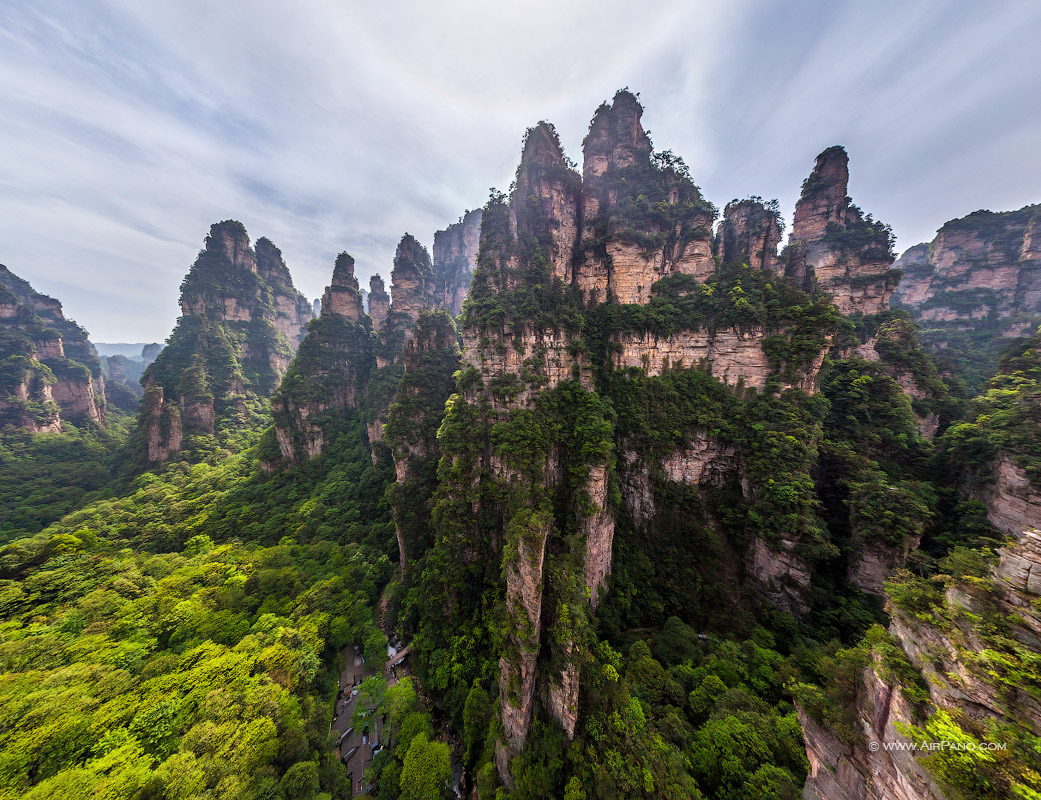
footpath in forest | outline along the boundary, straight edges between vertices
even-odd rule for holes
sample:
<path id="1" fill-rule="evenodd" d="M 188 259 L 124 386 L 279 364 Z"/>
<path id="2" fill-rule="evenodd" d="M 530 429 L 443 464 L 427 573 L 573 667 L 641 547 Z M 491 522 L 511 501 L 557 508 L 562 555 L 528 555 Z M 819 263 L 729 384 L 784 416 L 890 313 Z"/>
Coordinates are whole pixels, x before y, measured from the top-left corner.
<path id="1" fill-rule="evenodd" d="M 382 735 L 385 722 L 382 717 L 367 715 L 364 723 L 353 722 L 361 683 L 378 673 L 366 664 L 359 645 L 345 647 L 341 653 L 342 667 L 340 673 L 332 728 L 337 734 L 336 757 L 344 762 L 351 785 L 352 795 L 363 794 L 370 788 L 365 785 L 364 772 L 371 765 L 374 756 L 382 747 Z M 401 678 L 409 674 L 407 659 L 410 651 L 409 647 L 400 649 L 389 643 L 386 664 L 383 675 L 388 687 L 395 685 Z M 368 711 L 375 709 L 370 700 Z"/>

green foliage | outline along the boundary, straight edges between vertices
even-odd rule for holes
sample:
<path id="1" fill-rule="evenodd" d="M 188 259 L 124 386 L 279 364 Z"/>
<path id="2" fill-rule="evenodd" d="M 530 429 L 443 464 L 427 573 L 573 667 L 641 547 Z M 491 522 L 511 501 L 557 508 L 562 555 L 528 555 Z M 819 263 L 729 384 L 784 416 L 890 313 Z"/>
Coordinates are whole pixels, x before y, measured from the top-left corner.
<path id="1" fill-rule="evenodd" d="M 1037 749 L 1041 744 L 1041 739 L 990 719 L 973 720 L 960 713 L 940 710 L 933 715 L 920 727 L 902 726 L 903 732 L 921 746 L 927 747 L 934 742 L 951 743 L 943 750 L 929 750 L 919 759 L 939 784 L 957 800 L 1000 800 L 1006 798 L 1033 798 L 1041 796 L 1041 774 L 1036 767 Z"/>
<path id="2" fill-rule="evenodd" d="M 405 371 L 388 412 L 383 437 L 401 471 L 401 479 L 388 487 L 388 497 L 394 510 L 395 523 L 407 558 L 423 554 L 430 545 L 431 535 L 430 514 L 437 481 L 437 433 L 445 412 L 445 403 L 455 387 L 455 376 L 460 364 L 456 329 L 450 316 L 445 310 L 426 311 L 420 315 L 413 331 Z"/>
<path id="3" fill-rule="evenodd" d="M 670 336 L 681 330 L 706 330 L 764 328 L 769 335 L 763 345 L 772 366 L 784 380 L 794 380 L 821 352 L 842 319 L 828 299 L 812 298 L 769 271 L 755 270 L 743 265 L 733 265 L 715 272 L 701 284 L 690 275 L 674 274 L 654 283 L 650 302 L 645 305 L 602 304 L 589 311 L 587 346 L 603 360 L 610 351 L 613 337 L 624 332 L 652 332 L 661 337 Z"/>
<path id="4" fill-rule="evenodd" d="M 311 797 L 334 788 L 327 771 L 318 769 L 330 759 L 327 738 L 334 673 L 329 670 L 334 654 L 348 642 L 361 640 L 372 627 L 369 596 L 356 589 L 363 568 L 357 545 L 283 545 L 267 548 L 236 542 L 210 548 L 199 536 L 183 554 L 150 555 L 108 547 L 99 541 L 76 552 L 59 553 L 47 559 L 25 558 L 24 546 L 5 547 L 0 630 L 0 692 L 2 797 L 60 797 L 75 785 L 82 791 L 128 796 L 146 785 L 155 796 L 184 797 L 204 792 L 261 798 L 273 790 L 288 798 Z"/>
<path id="5" fill-rule="evenodd" d="M 1012 348 L 1002 360 L 999 372 L 988 382 L 985 392 L 972 401 L 971 421 L 952 426 L 945 435 L 944 442 L 952 463 L 959 467 L 972 469 L 991 462 L 999 453 L 1010 457 L 1023 468 L 1033 484 L 1041 484 L 1041 360 L 1039 356 L 1039 334 Z"/>
<path id="6" fill-rule="evenodd" d="M 895 257 L 893 250 L 895 239 L 891 226 L 874 220 L 871 215 L 861 216 L 862 212 L 854 205 L 850 205 L 844 223 L 828 222 L 824 238 L 825 242 L 847 253 L 855 253 L 862 259 L 891 263 Z M 895 286 L 902 273 L 898 270 L 889 270 L 884 274 L 891 286 Z M 877 276 L 870 276 L 872 283 Z"/>
<path id="7" fill-rule="evenodd" d="M 427 734 L 421 732 L 414 737 L 403 760 L 400 776 L 401 798 L 405 800 L 436 800 L 450 796 L 446 784 L 451 775 L 449 746 L 441 742 L 429 741 Z"/>
<path id="8" fill-rule="evenodd" d="M 112 492 L 112 463 L 126 439 L 127 420 L 110 412 L 106 429 L 102 430 L 91 428 L 80 430 L 67 426 L 65 432 L 53 434 L 6 433 L 0 437 L 0 543 L 22 536 L 31 535 L 75 509 L 101 496 L 107 490 Z"/>

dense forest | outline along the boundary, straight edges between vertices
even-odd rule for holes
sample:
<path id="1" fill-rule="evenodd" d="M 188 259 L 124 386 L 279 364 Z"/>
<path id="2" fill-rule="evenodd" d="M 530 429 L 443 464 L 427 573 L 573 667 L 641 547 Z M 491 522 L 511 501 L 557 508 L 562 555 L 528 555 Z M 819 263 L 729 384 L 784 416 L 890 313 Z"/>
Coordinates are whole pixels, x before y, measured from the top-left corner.
<path id="1" fill-rule="evenodd" d="M 717 211 L 676 155 L 653 150 L 636 96 L 624 90 L 595 112 L 578 170 L 546 122 L 528 130 L 513 186 L 436 237 L 433 254 L 406 233 L 393 260 L 391 294 L 362 295 L 350 255 L 340 254 L 315 319 L 276 247 L 233 221 L 215 223 L 181 287 L 182 315 L 159 357 L 142 371 L 140 392 L 104 393 L 104 364 L 61 306 L 6 270 L 1 273 L 0 411 L 0 798 L 408 798 L 612 800 L 637 797 L 795 800 L 1041 798 L 1041 404 L 1041 341 L 1035 330 L 979 321 L 930 323 L 929 303 L 889 302 L 902 277 L 891 231 L 847 197 L 848 157 L 840 146 L 822 152 L 803 187 L 786 247 L 778 204 L 749 197 Z M 1037 214 L 1034 206 L 972 235 L 998 238 L 1019 271 L 1038 266 L 1007 242 Z M 900 754 L 878 744 L 943 741 L 959 747 Z M 913 280 L 933 280 L 926 256 L 909 254 Z"/>

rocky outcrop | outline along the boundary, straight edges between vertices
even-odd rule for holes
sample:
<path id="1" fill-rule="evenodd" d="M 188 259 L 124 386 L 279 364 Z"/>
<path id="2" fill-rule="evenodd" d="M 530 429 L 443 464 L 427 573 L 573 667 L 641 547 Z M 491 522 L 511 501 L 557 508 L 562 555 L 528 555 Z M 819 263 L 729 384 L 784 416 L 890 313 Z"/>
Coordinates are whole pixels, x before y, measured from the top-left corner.
<path id="1" fill-rule="evenodd" d="M 224 431 L 250 424 L 256 417 L 256 400 L 272 395 L 304 334 L 311 315 L 311 304 L 295 290 L 280 251 L 267 239 L 259 239 L 255 251 L 243 226 L 236 221 L 226 221 L 213 225 L 202 250 L 181 286 L 181 316 L 166 346 L 146 370 L 143 381 L 150 400 L 140 408 L 141 441 L 152 443 L 138 452 L 140 462 L 153 465 L 173 456 L 188 442 L 203 447 Z M 158 421 L 176 418 L 180 424 L 159 426 Z"/>
<path id="2" fill-rule="evenodd" d="M 862 673 L 852 705 L 855 736 L 840 740 L 837 731 L 799 709 L 811 770 L 803 796 L 820 800 L 942 800 L 959 795 L 939 787 L 920 758 L 931 753 L 913 751 L 908 732 L 939 711 L 949 714 L 956 727 L 969 727 L 985 740 L 1005 741 L 1017 728 L 1035 737 L 1041 732 L 1041 708 L 1035 679 L 1010 679 L 1009 675 L 1027 675 L 1041 643 L 1041 534 L 1034 528 L 1041 523 L 1041 498 L 1033 490 L 1023 470 L 1004 454 L 992 463 L 993 483 L 980 490 L 993 524 L 1012 537 L 988 571 L 982 559 L 969 574 L 944 575 L 945 592 L 925 609 L 889 599 L 890 634 L 899 654 L 878 658 Z M 914 705 L 907 699 L 910 688 L 920 696 L 922 686 L 927 690 L 928 702 Z M 893 659 L 906 659 L 912 671 L 892 668 Z M 914 672 L 921 676 L 919 686 L 909 685 Z"/>
<path id="3" fill-rule="evenodd" d="M 447 309 L 423 310 L 406 337 L 403 362 L 404 372 L 387 415 L 387 421 L 378 438 L 388 446 L 395 464 L 396 482 L 390 493 L 399 551 L 399 563 L 404 574 L 410 558 L 427 551 L 431 541 L 430 511 L 436 484 L 436 466 L 440 456 L 436 434 L 443 418 L 445 404 L 454 389 L 454 375 L 461 365 L 455 326 Z"/>
<path id="4" fill-rule="evenodd" d="M 478 210 L 466 211 L 460 220 L 446 229 L 435 233 L 432 253 L 433 281 L 434 305 L 445 308 L 454 318 L 459 316 L 472 279 L 478 253 L 482 211 Z"/>
<path id="5" fill-rule="evenodd" d="M 106 394 L 101 362 L 85 331 L 73 321 L 65 319 L 60 301 L 33 291 L 31 285 L 0 264 L 0 426 L 8 425 L 33 432 L 55 432 L 61 429 L 62 420 L 101 427 L 105 425 Z"/>
<path id="6" fill-rule="evenodd" d="M 797 552 L 798 541 L 782 540 L 778 542 L 768 542 L 763 537 L 755 535 L 747 554 L 745 568 L 758 590 L 773 606 L 799 615 L 806 614 L 810 609 L 808 598 L 811 577 L 809 565 Z"/>
<path id="7" fill-rule="evenodd" d="M 716 235 L 716 251 L 723 264 L 745 264 L 755 269 L 766 269 L 779 272 L 780 263 L 777 252 L 782 236 L 782 225 L 777 207 L 766 207 L 759 198 L 731 201 L 725 208 L 722 222 Z"/>
<path id="8" fill-rule="evenodd" d="M 68 418 L 76 418 L 101 426 L 104 421 L 102 410 L 104 406 L 95 390 L 96 382 L 82 373 L 70 375 L 59 375 L 52 389 L 52 396 Z M 103 387 L 103 378 L 98 377 L 98 381 Z"/>
<path id="9" fill-rule="evenodd" d="M 348 253 L 341 253 L 336 260 L 331 281 L 322 298 L 321 315 L 311 323 L 309 331 L 272 400 L 274 432 L 281 460 L 286 463 L 300 463 L 321 454 L 328 443 L 330 434 L 342 416 L 356 408 L 368 377 L 375 365 L 371 321 L 363 311 L 359 284 L 354 272 L 354 260 Z"/>
<path id="10" fill-rule="evenodd" d="M 978 211 L 965 217 L 944 223 L 931 243 L 917 245 L 905 251 L 895 266 L 903 270 L 904 275 L 894 297 L 894 304 L 909 309 L 918 319 L 934 322 L 977 319 L 993 314 L 1008 324 L 1015 318 L 1032 317 L 1035 326 L 1041 319 L 1041 205 L 1033 205 L 1011 212 Z"/>
<path id="11" fill-rule="evenodd" d="M 257 273 L 267 284 L 273 295 L 274 317 L 273 322 L 275 326 L 289 341 L 293 350 L 297 349 L 307 334 L 307 325 L 314 316 L 312 305 L 293 285 L 291 275 L 279 249 L 268 239 L 261 237 L 256 244 Z"/>
<path id="12" fill-rule="evenodd" d="M 102 358 L 106 385 L 106 396 L 109 404 L 124 411 L 135 412 L 143 392 L 140 381 L 146 365 L 138 360 L 133 360 L 117 354 Z"/>
<path id="13" fill-rule="evenodd" d="M 798 717 L 803 730 L 810 769 L 803 795 L 806 800 L 945 800 L 945 796 L 925 769 L 919 764 L 910 748 L 911 740 L 896 726 L 910 724 L 916 717 L 915 710 L 902 694 L 899 686 L 883 680 L 878 673 L 879 666 L 873 665 L 863 670 L 855 713 L 858 738 L 854 746 L 840 740 L 837 735 L 800 708 Z"/>
<path id="14" fill-rule="evenodd" d="M 777 371 L 763 350 L 763 340 L 767 334 L 762 328 L 743 329 L 702 329 L 681 331 L 667 337 L 662 337 L 652 332 L 630 333 L 616 337 L 617 347 L 612 358 L 615 369 L 640 368 L 649 376 L 661 375 L 669 370 L 695 367 L 705 370 L 729 385 L 763 390 Z M 823 349 L 819 356 L 793 385 L 812 393 L 817 391 L 817 379 L 825 353 Z"/>
<path id="15" fill-rule="evenodd" d="M 922 326 L 924 344 L 961 379 L 975 389 L 993 373 L 995 363 L 1013 339 L 1032 334 L 1041 322 L 1041 204 L 1009 212 L 978 211 L 942 225 L 932 242 L 908 248 L 894 265 L 904 273 L 893 299 L 894 306 L 906 309 Z"/>
<path id="16" fill-rule="evenodd" d="M 1041 492 L 1028 481 L 1025 471 L 1006 454 L 1000 454 L 991 466 L 992 482 L 983 485 L 979 490 L 986 505 L 990 522 L 997 528 L 1006 533 L 1017 536 L 1028 530 L 1041 529 Z"/>
<path id="17" fill-rule="evenodd" d="M 411 235 L 405 234 L 399 242 L 395 256 L 392 280 L 390 313 L 408 318 L 409 324 L 414 323 L 423 309 L 432 306 L 434 298 L 433 269 L 429 255 L 424 247 Z"/>
<path id="18" fill-rule="evenodd" d="M 899 272 L 893 270 L 892 234 L 889 227 L 864 214 L 847 195 L 848 177 L 848 156 L 842 147 L 830 147 L 817 157 L 816 166 L 803 185 L 801 197 L 796 207 L 792 229 L 785 255 L 785 273 L 808 289 L 826 292 L 832 295 L 836 306 L 842 313 L 871 315 L 886 310 L 891 296 L 900 278 Z"/>
<path id="19" fill-rule="evenodd" d="M 368 301 L 368 312 L 372 322 L 374 330 L 378 331 L 382 329 L 389 313 L 390 297 L 386 291 L 383 279 L 378 275 L 373 275 L 370 280 L 370 287 Z"/>
<path id="20" fill-rule="evenodd" d="M 581 211 L 582 240 L 575 259 L 574 283 L 589 302 L 601 302 L 613 296 L 619 303 L 647 303 L 654 283 L 669 274 L 680 273 L 702 278 L 714 272 L 711 229 L 716 212 L 692 182 L 681 163 L 658 156 L 652 165 L 652 146 L 640 122 L 643 110 L 635 96 L 626 90 L 616 94 L 612 104 L 604 104 L 596 111 L 584 147 Z"/>
<path id="21" fill-rule="evenodd" d="M 359 321 L 363 313 L 363 302 L 358 281 L 354 274 L 354 259 L 344 251 L 337 258 L 335 264 L 331 283 L 326 289 L 321 300 L 321 308 L 323 313 L 339 316 L 353 322 Z"/>

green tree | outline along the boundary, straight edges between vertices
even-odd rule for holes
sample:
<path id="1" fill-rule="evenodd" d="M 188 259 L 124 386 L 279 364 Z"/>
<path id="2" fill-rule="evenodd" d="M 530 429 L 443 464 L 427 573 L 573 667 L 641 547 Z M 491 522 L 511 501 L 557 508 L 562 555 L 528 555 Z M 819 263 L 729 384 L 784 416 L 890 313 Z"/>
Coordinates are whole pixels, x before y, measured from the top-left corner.
<path id="1" fill-rule="evenodd" d="M 442 742 L 430 741 L 425 733 L 420 732 L 414 737 L 404 759 L 399 781 L 402 800 L 438 800 L 446 795 L 446 783 L 451 777 L 450 755 L 448 746 Z"/>

